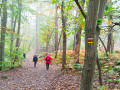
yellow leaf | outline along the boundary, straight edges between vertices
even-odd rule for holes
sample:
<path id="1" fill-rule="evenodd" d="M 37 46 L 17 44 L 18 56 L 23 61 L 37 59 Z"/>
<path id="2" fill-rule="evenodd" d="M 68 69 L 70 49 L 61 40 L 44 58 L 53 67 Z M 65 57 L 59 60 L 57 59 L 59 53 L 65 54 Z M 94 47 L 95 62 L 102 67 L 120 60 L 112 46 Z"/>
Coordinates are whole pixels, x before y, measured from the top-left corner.
<path id="1" fill-rule="evenodd" d="M 72 20 L 72 18 L 69 19 Z"/>
<path id="2" fill-rule="evenodd" d="M 55 7 L 57 8 L 57 10 L 62 8 L 59 6 Z"/>
<path id="3" fill-rule="evenodd" d="M 81 24 L 80 27 L 83 27 L 85 25 Z"/>
<path id="4" fill-rule="evenodd" d="M 105 88 L 104 86 L 103 90 L 107 90 L 106 86 Z"/>

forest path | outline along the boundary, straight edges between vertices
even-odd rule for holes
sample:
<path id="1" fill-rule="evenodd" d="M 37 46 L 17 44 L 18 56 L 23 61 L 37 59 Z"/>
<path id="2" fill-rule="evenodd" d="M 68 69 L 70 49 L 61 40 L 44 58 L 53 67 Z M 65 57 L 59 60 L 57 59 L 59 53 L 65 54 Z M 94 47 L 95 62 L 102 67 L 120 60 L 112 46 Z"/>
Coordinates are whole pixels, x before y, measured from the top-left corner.
<path id="1" fill-rule="evenodd" d="M 4 79 L 0 78 L 0 90 L 55 90 L 53 89 L 49 89 L 51 88 L 50 85 L 55 77 L 59 76 L 60 72 L 58 70 L 59 67 L 58 66 L 50 65 L 50 67 L 48 71 L 46 69 L 45 65 L 46 65 L 44 61 L 42 62 L 40 61 L 38 62 L 36 67 L 33 67 L 33 63 L 32 60 L 34 53 L 35 52 L 31 52 L 27 54 L 27 58 L 25 62 L 23 62 L 23 68 L 20 69 L 20 68 L 8 71 L 4 71 L 0 72 L 0 76 L 3 75 L 8 75 L 8 79 Z"/>

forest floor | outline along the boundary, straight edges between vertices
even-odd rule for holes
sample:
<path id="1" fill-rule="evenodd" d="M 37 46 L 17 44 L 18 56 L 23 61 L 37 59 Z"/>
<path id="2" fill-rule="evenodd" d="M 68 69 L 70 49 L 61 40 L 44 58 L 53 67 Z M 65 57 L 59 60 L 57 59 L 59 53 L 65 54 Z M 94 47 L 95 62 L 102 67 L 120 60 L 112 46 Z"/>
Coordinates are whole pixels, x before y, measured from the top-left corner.
<path id="1" fill-rule="evenodd" d="M 50 67 L 48 71 L 46 70 L 45 63 L 43 60 L 42 62 L 40 61 L 38 62 L 36 67 L 33 67 L 33 61 L 32 63 L 33 54 L 35 53 L 28 53 L 27 56 L 27 58 L 25 62 L 23 62 L 23 68 L 19 68 L 8 71 L 2 71 L 0 72 L 0 76 L 3 75 L 7 75 L 8 77 L 8 79 L 4 79 L 0 77 L 0 90 L 79 90 L 80 80 L 80 75 L 72 74 L 65 74 L 60 71 L 61 65 L 50 65 Z"/>
<path id="2" fill-rule="evenodd" d="M 46 64 L 43 57 L 39 59 L 39 60 L 36 67 L 34 67 L 32 59 L 34 54 L 34 51 L 30 51 L 32 52 L 27 53 L 27 57 L 25 61 L 23 61 L 23 66 L 22 68 L 18 68 L 7 71 L 0 71 L 0 76 L 5 75 L 9 76 L 8 77 L 7 79 L 2 79 L 4 78 L 0 77 L 0 90 L 80 90 L 80 84 L 81 76 L 81 72 L 71 71 L 61 71 L 61 66 L 58 62 L 58 61 L 54 59 L 53 62 L 57 61 L 56 62 L 58 63 L 51 63 L 48 72 L 46 69 Z M 113 70 L 103 69 L 102 71 L 103 84 L 104 86 L 99 89 L 98 89 L 100 85 L 99 86 L 98 72 L 96 69 L 95 73 L 95 77 L 93 85 L 94 86 L 94 90 L 120 90 L 120 82 L 117 81 L 115 81 L 120 79 L 118 75 Z M 103 62 L 102 66 L 103 64 L 106 68 L 106 66 L 110 66 L 110 67 L 115 65 L 114 60 L 106 61 L 104 59 L 100 62 Z M 115 58 L 115 55 L 113 55 L 114 57 L 112 58 Z M 72 52 L 71 55 L 72 57 Z M 103 66 L 101 67 L 103 68 Z M 69 52 L 70 54 L 70 51 Z M 103 71 L 104 70 L 106 71 Z"/>

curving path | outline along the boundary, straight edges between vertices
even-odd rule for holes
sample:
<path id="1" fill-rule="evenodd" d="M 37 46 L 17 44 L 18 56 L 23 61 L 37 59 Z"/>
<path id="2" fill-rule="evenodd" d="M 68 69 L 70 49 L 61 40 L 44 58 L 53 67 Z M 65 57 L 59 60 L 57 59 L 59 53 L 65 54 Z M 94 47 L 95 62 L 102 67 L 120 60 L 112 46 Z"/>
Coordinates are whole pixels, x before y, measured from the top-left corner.
<path id="1" fill-rule="evenodd" d="M 27 54 L 27 58 L 25 62 L 23 62 L 23 68 L 19 69 L 21 68 L 17 69 L 3 72 L 0 72 L 0 76 L 6 74 L 7 76 L 8 74 L 8 79 L 3 79 L 0 77 L 0 90 L 49 90 L 48 87 L 49 89 L 49 84 L 51 83 L 54 78 L 55 77 L 61 73 L 59 71 L 58 73 L 58 68 L 56 65 L 54 69 L 53 67 L 55 66 L 51 65 L 49 70 L 47 71 L 46 72 L 45 62 L 40 62 L 40 60 L 37 64 L 37 67 L 36 68 L 34 67 L 33 66 L 32 58 L 34 53 L 31 52 Z"/>
<path id="2" fill-rule="evenodd" d="M 79 90 L 80 84 L 80 78 L 81 76 L 73 74 L 64 74 L 63 72 L 59 71 L 58 72 L 58 68 L 60 68 L 60 66 L 58 65 L 50 65 L 50 67 L 48 71 L 46 69 L 44 60 L 42 60 L 37 63 L 37 68 L 33 67 L 33 64 L 32 59 L 34 54 L 34 50 L 28 53 L 27 54 L 27 58 L 25 62 L 23 62 L 23 68 L 18 68 L 13 70 L 7 71 L 2 71 L 0 72 L 0 76 L 3 75 L 8 75 L 8 79 L 3 79 L 0 77 L 0 90 Z"/>

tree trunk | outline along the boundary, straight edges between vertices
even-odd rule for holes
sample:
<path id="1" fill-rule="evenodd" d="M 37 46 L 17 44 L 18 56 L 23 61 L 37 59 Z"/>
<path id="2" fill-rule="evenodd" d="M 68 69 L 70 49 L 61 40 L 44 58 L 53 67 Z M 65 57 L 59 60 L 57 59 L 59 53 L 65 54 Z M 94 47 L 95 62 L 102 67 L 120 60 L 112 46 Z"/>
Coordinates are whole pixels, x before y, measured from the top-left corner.
<path id="1" fill-rule="evenodd" d="M 99 72 L 99 82 L 101 86 L 103 85 L 102 81 L 102 77 L 101 66 L 97 55 L 97 61 L 96 59 L 97 63 L 97 67 Z M 98 56 L 98 51 L 97 54 Z"/>
<path id="2" fill-rule="evenodd" d="M 73 50 L 75 50 L 75 46 L 76 38 L 77 29 L 76 31 L 77 27 L 77 23 L 78 24 L 76 20 L 73 22 L 75 22 L 75 26 L 74 35 L 74 41 L 73 46 Z M 76 10 L 76 17 L 78 17 L 79 12 Z"/>
<path id="3" fill-rule="evenodd" d="M 81 24 L 78 25 L 79 31 L 77 31 L 76 37 L 75 50 L 75 63 L 79 63 L 79 59 L 80 49 L 81 39 L 80 35 L 81 36 L 82 31 L 82 27 L 79 25 Z M 81 0 L 83 1 L 84 4 L 85 2 L 85 0 Z M 84 10 L 84 5 L 82 7 Z M 81 18 L 81 15 L 78 17 Z M 80 23 L 80 22 L 79 21 L 79 23 Z"/>
<path id="4" fill-rule="evenodd" d="M 100 37 L 99 38 L 99 39 L 101 42 L 104 48 L 106 53 L 106 57 L 108 57 L 107 49 L 104 43 Z"/>
<path id="5" fill-rule="evenodd" d="M 7 26 L 6 28 L 7 20 L 7 0 L 3 0 L 2 3 L 3 6 L 2 7 L 3 12 L 1 20 L 1 37 L 0 50 L 0 71 L 2 68 L 2 61 L 4 61 L 5 55 L 4 57 L 5 45 L 5 38 L 6 30 Z"/>
<path id="6" fill-rule="evenodd" d="M 36 53 L 37 55 L 38 47 L 38 16 L 36 16 Z"/>
<path id="7" fill-rule="evenodd" d="M 36 54 L 39 54 L 37 53 L 38 49 L 38 35 L 39 23 L 39 17 L 40 16 L 36 15 Z M 37 10 L 37 15 L 38 13 L 38 3 L 36 8 Z M 38 2 L 38 1 L 37 0 L 37 2 Z"/>
<path id="8" fill-rule="evenodd" d="M 76 32 L 77 24 L 78 24 L 76 20 L 75 19 L 75 24 L 74 37 L 74 41 L 73 46 L 73 50 L 75 50 L 76 37 Z M 76 10 L 76 17 L 78 17 L 79 12 Z"/>
<path id="9" fill-rule="evenodd" d="M 10 57 L 12 57 L 13 50 L 13 46 L 14 36 L 16 24 L 17 19 L 17 15 L 16 15 L 13 28 L 11 29 L 13 30 L 11 34 L 11 38 L 10 49 Z"/>
<path id="10" fill-rule="evenodd" d="M 112 38 L 111 45 L 112 43 L 111 48 L 111 53 L 113 53 L 114 47 L 114 42 L 113 35 L 112 33 Z"/>
<path id="11" fill-rule="evenodd" d="M 16 46 L 16 52 L 18 52 L 20 44 L 20 32 L 21 20 L 21 12 L 22 4 L 22 0 L 18 0 L 19 13 L 18 21 L 19 19 L 18 24 L 18 29 L 17 33 L 18 37 L 17 38 L 15 48 Z M 18 55 L 16 55 L 15 58 L 15 60 L 18 59 Z"/>
<path id="12" fill-rule="evenodd" d="M 98 19 L 102 19 L 104 15 L 105 5 L 106 7 L 107 0 L 101 0 L 100 3 L 99 10 Z M 98 52 L 96 48 L 97 59 L 96 60 L 98 68 L 99 74 L 99 79 L 100 85 L 102 85 L 102 81 L 101 68 L 100 63 L 98 57 Z M 102 43 L 101 37 L 100 39 L 100 36 L 99 38 L 101 28 L 100 28 L 98 24 L 97 23 L 96 32 L 96 42 L 97 44 L 95 45 L 98 45 L 98 37 Z M 101 22 L 102 24 L 102 21 L 98 21 Z M 104 43 L 101 44 L 105 45 L 104 44 Z M 107 54 L 106 53 L 106 55 L 107 55 Z"/>
<path id="13" fill-rule="evenodd" d="M 3 0 L 2 1 L 0 4 L 1 5 L 0 10 L 0 18 L 1 16 L 2 12 L 1 14 L 2 8 Z"/>
<path id="14" fill-rule="evenodd" d="M 15 20 L 14 19 L 12 16 L 11 21 L 11 31 L 12 29 L 11 33 L 11 37 L 10 50 L 10 57 L 12 57 L 13 47 L 13 43 L 15 30 L 17 17 L 17 15 L 16 13 Z M 14 1 L 12 0 L 12 5 L 14 5 Z M 11 8 L 11 12 L 14 13 L 14 12 Z"/>
<path id="15" fill-rule="evenodd" d="M 57 3 L 56 1 L 55 10 L 55 51 L 57 51 L 57 46 L 58 48 L 57 44 L 58 46 L 58 22 L 57 9 Z"/>
<path id="16" fill-rule="evenodd" d="M 111 31 L 111 30 L 107 32 L 109 32 L 108 36 L 107 49 L 108 52 L 111 53 L 112 39 L 112 35 Z"/>
<path id="17" fill-rule="evenodd" d="M 80 49 L 81 39 L 80 35 L 81 36 L 82 29 L 79 25 L 79 31 L 77 31 L 76 38 L 75 51 L 75 63 L 79 63 L 79 57 Z"/>
<path id="18" fill-rule="evenodd" d="M 83 90 L 93 90 L 93 84 L 92 86 L 93 82 L 95 68 L 95 64 L 97 63 L 95 63 L 97 58 L 96 51 L 97 51 L 96 48 L 97 50 L 96 35 L 96 28 L 98 16 L 98 13 L 100 0 L 89 0 L 88 11 L 87 15 L 88 15 L 86 19 L 85 32 L 86 30 L 85 35 L 85 58 L 82 76 L 81 85 L 80 89 Z M 92 39 L 93 41 L 94 42 L 90 42 L 87 40 Z"/>
<path id="19" fill-rule="evenodd" d="M 74 35 L 74 39 L 73 46 L 73 50 L 75 50 L 75 46 L 76 38 L 76 28 L 75 26 Z"/>
<path id="20" fill-rule="evenodd" d="M 110 54 L 112 50 L 111 49 L 112 49 L 112 39 L 113 39 L 113 33 L 112 33 L 113 27 L 112 27 L 109 25 L 111 27 L 108 29 L 108 42 L 107 42 L 107 50 Z M 108 19 L 109 22 L 112 22 L 112 20 L 113 19 L 111 14 L 109 15 L 109 19 Z M 112 2 L 111 0 L 109 1 Z M 109 24 L 109 23 L 108 23 Z"/>
<path id="21" fill-rule="evenodd" d="M 60 43 L 63 32 L 62 30 L 59 38 L 59 41 L 57 47 L 55 54 L 55 58 L 57 58 L 57 55 Z"/>
<path id="22" fill-rule="evenodd" d="M 62 18 L 62 27 L 63 31 L 62 29 L 63 33 L 63 49 L 62 62 L 62 70 L 65 69 L 66 61 L 66 32 L 65 34 L 66 30 L 66 19 L 64 13 L 64 0 L 62 0 L 61 10 Z"/>
<path id="23" fill-rule="evenodd" d="M 48 52 L 48 48 L 51 37 L 54 31 L 54 28 L 53 30 L 50 35 L 50 33 L 48 33 L 47 38 L 47 39 L 46 42 L 47 40 L 46 45 L 46 52 Z"/>
<path id="24" fill-rule="evenodd" d="M 46 52 L 48 52 L 49 40 L 46 45 Z"/>

